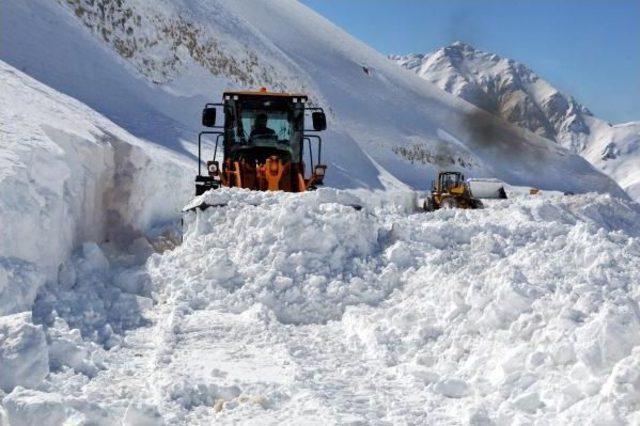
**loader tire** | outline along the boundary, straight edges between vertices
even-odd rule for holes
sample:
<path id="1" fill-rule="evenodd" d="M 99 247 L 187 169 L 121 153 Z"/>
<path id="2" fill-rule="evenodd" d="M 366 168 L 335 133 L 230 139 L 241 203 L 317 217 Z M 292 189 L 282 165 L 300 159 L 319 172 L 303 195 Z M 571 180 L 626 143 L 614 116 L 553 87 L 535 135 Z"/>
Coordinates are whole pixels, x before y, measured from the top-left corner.
<path id="1" fill-rule="evenodd" d="M 431 212 L 435 210 L 435 206 L 433 201 L 431 198 L 427 198 L 423 203 L 423 210 L 426 212 Z"/>
<path id="2" fill-rule="evenodd" d="M 484 206 L 481 200 L 477 199 L 471 199 L 470 202 L 470 208 L 473 209 L 482 209 Z"/>

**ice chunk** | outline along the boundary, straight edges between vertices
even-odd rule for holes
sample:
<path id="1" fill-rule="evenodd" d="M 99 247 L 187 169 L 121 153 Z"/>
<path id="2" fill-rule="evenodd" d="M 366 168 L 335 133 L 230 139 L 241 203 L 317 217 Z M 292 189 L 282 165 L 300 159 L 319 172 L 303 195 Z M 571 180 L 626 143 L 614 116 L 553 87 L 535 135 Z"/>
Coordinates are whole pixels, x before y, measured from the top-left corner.
<path id="1" fill-rule="evenodd" d="M 45 335 L 41 326 L 34 325 L 31 321 L 31 313 L 21 313 L 7 316 L 0 317 L 0 388 L 6 392 L 11 392 L 16 386 L 35 387 L 44 379 L 49 372 L 49 361 Z"/>
<path id="2" fill-rule="evenodd" d="M 49 344 L 49 359 L 50 365 L 53 370 L 57 370 L 63 366 L 71 367 L 74 371 L 84 374 L 89 377 L 95 376 L 99 369 L 92 359 L 93 353 L 98 350 L 97 345 L 91 342 L 86 342 L 82 340 L 79 329 L 70 329 L 66 323 L 61 319 L 57 319 L 52 327 L 48 328 Z"/>
<path id="3" fill-rule="evenodd" d="M 74 410 L 64 404 L 62 396 L 56 393 L 48 393 L 20 388 L 18 388 L 7 396 L 2 401 L 6 409 L 10 426 L 54 425 L 61 425 L 72 414 Z"/>
<path id="4" fill-rule="evenodd" d="M 447 397 L 452 398 L 463 398 L 469 394 L 469 389 L 468 384 L 464 381 L 459 379 L 449 378 L 443 380 L 439 382 L 435 385 L 435 390 L 439 393 Z"/>
<path id="5" fill-rule="evenodd" d="M 44 284 L 45 278 L 43 274 L 38 270 L 36 266 L 28 262 L 14 258 L 6 258 L 0 257 L 0 316 L 12 314 L 24 311 L 30 309 L 35 299 L 38 289 Z"/>

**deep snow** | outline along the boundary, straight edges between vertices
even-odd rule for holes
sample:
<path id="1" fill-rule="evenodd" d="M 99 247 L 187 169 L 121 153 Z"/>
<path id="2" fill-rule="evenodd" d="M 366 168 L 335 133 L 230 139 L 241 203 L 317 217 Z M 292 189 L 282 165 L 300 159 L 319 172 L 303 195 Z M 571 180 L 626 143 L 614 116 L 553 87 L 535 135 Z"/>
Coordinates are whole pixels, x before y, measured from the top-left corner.
<path id="1" fill-rule="evenodd" d="M 483 211 L 442 210 L 429 214 L 414 211 L 416 193 L 345 192 L 327 189 L 301 195 L 224 190 L 204 195 L 210 200 L 227 206 L 187 215 L 184 242 L 173 250 L 151 255 L 139 268 L 134 255 L 122 257 L 108 247 L 84 247 L 70 264 L 77 280 L 74 288 L 50 287 L 35 307 L 58 306 L 46 317 L 36 308 L 47 334 L 50 375 L 32 389 L 16 388 L 2 400 L 11 424 L 36 424 L 52 411 L 64 419 L 101 423 L 198 424 L 241 422 L 251 424 L 350 423 L 511 424 L 515 423 L 630 424 L 640 421 L 640 382 L 638 376 L 640 249 L 640 208 L 636 204 L 604 195 L 563 196 L 543 193 L 534 197 L 509 189 L 510 200 L 487 200 Z M 111 310 L 92 309 L 93 317 L 76 316 L 72 308 L 93 302 L 75 300 L 76 289 L 82 289 L 83 299 L 109 302 Z M 100 334 L 107 324 L 111 330 L 111 341 Z M 67 324 L 84 331 L 74 337 Z M 364 205 L 359 211 L 346 204 Z"/>
<path id="2" fill-rule="evenodd" d="M 20 312 L 31 307 L 38 287 L 48 280 L 57 280 L 60 269 L 75 248 L 85 241 L 102 242 L 109 239 L 126 247 L 137 237 L 153 228 L 175 220 L 182 204 L 188 200 L 192 189 L 192 164 L 172 151 L 136 138 L 81 103 L 51 89 L 0 61 L 0 135 L 3 139 L 0 154 L 0 315 Z"/>

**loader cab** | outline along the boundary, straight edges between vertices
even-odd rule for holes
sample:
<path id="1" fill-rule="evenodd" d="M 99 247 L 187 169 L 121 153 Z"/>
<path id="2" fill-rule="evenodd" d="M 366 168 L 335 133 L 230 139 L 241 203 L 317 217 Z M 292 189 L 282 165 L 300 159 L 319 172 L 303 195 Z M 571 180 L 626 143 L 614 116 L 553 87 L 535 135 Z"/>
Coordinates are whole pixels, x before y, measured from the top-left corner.
<path id="1" fill-rule="evenodd" d="M 258 92 L 228 91 L 223 93 L 222 104 L 207 104 L 203 112 L 203 126 L 217 128 L 221 131 L 201 132 L 199 144 L 199 157 L 201 157 L 201 139 L 203 135 L 216 135 L 216 145 L 213 159 L 207 162 L 208 176 L 199 174 L 196 180 L 196 195 L 217 186 L 234 186 L 257 190 L 282 190 L 292 192 L 299 192 L 314 188 L 323 183 L 325 168 L 321 160 L 322 139 L 315 133 L 326 129 L 326 118 L 322 108 L 311 108 L 307 106 L 308 97 L 302 94 L 274 93 L 263 88 Z M 223 120 L 216 121 L 218 111 L 223 113 Z M 311 127 L 305 130 L 305 121 L 310 122 Z M 221 141 L 220 153 L 217 148 Z"/>
<path id="2" fill-rule="evenodd" d="M 465 177 L 459 172 L 440 172 L 438 176 L 437 182 L 434 186 L 434 190 L 439 193 L 455 191 L 458 188 L 463 188 L 465 185 Z"/>
<path id="3" fill-rule="evenodd" d="M 271 156 L 276 156 L 286 162 L 301 163 L 304 126 L 305 106 L 307 98 L 302 96 L 297 97 L 289 96 L 226 92 L 224 96 L 225 125 L 224 134 L 224 158 L 233 161 L 245 160 L 251 162 L 263 163 Z"/>

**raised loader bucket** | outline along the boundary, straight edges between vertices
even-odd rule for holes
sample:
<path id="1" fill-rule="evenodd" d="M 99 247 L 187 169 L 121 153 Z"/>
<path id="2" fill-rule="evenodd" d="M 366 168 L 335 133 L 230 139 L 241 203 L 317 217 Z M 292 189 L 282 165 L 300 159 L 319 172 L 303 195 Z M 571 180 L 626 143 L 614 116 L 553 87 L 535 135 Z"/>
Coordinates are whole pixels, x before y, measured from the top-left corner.
<path id="1" fill-rule="evenodd" d="M 472 195 L 476 198 L 485 199 L 506 199 L 507 195 L 504 188 L 504 184 L 502 181 L 495 179 L 469 179 L 468 182 Z"/>

